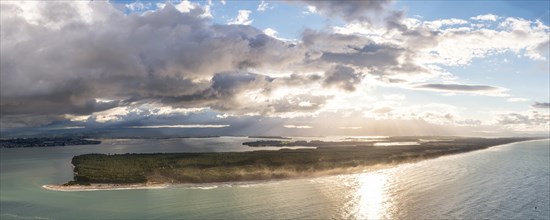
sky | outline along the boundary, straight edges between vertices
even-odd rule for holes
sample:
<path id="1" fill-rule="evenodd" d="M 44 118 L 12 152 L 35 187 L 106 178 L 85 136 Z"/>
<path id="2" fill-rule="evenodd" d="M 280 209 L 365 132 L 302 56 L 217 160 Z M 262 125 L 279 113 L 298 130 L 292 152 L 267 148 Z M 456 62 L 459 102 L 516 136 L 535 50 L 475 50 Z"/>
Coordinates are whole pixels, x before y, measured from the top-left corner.
<path id="1" fill-rule="evenodd" d="M 1 1 L 0 84 L 0 131 L 4 136 L 13 135 L 102 131 L 129 134 L 213 135 L 457 135 L 469 136 L 549 135 L 550 129 L 550 1 L 301 1 L 211 1 Z"/>

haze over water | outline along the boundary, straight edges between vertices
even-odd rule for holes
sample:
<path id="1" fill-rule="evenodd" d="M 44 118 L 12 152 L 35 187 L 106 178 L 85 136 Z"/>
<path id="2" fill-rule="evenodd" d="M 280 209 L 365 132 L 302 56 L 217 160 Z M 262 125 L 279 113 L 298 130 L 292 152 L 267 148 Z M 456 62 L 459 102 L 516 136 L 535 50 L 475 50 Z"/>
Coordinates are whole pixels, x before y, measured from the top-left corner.
<path id="1" fill-rule="evenodd" d="M 356 174 L 277 181 L 231 184 L 214 184 L 194 186 L 177 186 L 165 189 L 128 190 L 77 192 L 63 192 L 44 190 L 41 185 L 62 183 L 72 178 L 70 159 L 75 155 L 93 152 L 110 153 L 155 152 L 243 151 L 252 149 L 240 144 L 248 138 L 224 137 L 220 138 L 151 140 L 129 140 L 107 141 L 97 146 L 76 146 L 49 148 L 1 149 L 0 192 L 0 218 L 5 219 L 34 218 L 39 219 L 110 218 L 181 218 L 185 219 L 208 218 L 259 219 L 302 218 L 337 218 L 356 219 L 375 218 L 420 219 L 437 218 L 550 219 L 550 144 L 549 139 L 504 145 L 484 150 L 455 155 L 384 169 Z"/>

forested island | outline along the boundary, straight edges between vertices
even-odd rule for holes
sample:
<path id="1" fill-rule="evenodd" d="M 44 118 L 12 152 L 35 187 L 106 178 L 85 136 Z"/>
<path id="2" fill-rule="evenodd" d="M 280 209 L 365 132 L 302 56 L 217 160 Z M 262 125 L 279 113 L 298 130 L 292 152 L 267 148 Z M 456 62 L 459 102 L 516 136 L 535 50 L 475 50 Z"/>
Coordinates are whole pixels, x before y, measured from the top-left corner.
<path id="1" fill-rule="evenodd" d="M 0 148 L 14 148 L 37 147 L 50 147 L 61 146 L 82 145 L 96 145 L 102 142 L 98 140 L 89 140 L 84 138 L 72 137 L 50 137 L 52 138 L 44 137 L 39 138 L 24 138 L 4 139 L 0 139 Z"/>
<path id="2" fill-rule="evenodd" d="M 361 145 L 350 145 L 348 141 L 339 142 L 332 142 L 336 147 L 323 146 L 316 149 L 282 149 L 275 151 L 227 152 L 205 153 L 168 153 L 146 154 L 120 154 L 116 155 L 94 154 L 86 154 L 73 157 L 72 162 L 74 166 L 74 179 L 63 186 L 49 187 L 56 188 L 71 187 L 75 185 L 83 185 L 112 184 L 189 183 L 206 183 L 281 179 L 286 178 L 338 174 L 361 171 L 373 165 L 391 165 L 406 162 L 412 162 L 430 158 L 488 148 L 492 146 L 537 139 L 536 138 L 456 138 L 451 140 L 436 140 L 422 141 L 415 145 L 375 146 L 371 144 Z"/>

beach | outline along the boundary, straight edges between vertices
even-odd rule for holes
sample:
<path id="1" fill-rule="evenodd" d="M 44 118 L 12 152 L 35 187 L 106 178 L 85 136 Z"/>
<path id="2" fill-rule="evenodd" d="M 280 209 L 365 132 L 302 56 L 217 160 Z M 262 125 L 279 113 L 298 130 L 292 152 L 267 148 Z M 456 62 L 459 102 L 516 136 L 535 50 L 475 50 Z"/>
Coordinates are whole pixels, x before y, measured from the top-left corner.
<path id="1" fill-rule="evenodd" d="M 88 191 L 109 190 L 118 190 L 141 189 L 161 189 L 166 188 L 170 186 L 170 184 L 160 183 L 154 183 L 132 184 L 116 184 L 107 183 L 103 184 L 78 185 L 63 186 L 65 185 L 44 185 L 42 186 L 44 189 L 56 191 Z"/>

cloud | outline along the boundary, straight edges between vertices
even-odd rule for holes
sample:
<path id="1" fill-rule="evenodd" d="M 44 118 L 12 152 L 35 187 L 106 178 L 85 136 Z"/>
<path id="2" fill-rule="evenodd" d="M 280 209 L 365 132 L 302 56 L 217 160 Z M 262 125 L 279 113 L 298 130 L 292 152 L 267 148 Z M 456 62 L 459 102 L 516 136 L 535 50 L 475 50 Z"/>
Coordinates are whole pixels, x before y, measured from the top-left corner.
<path id="1" fill-rule="evenodd" d="M 314 13 L 318 12 L 326 16 L 336 18 L 340 18 L 346 21 L 366 21 L 372 18 L 371 14 L 379 14 L 383 12 L 389 4 L 390 0 L 382 0 L 378 1 L 300 1 L 308 5 L 308 11 Z M 288 1 L 291 2 L 298 2 L 296 1 Z"/>
<path id="2" fill-rule="evenodd" d="M 109 109 L 104 111 L 95 112 L 87 116 L 74 115 L 70 114 L 65 115 L 65 118 L 71 121 L 78 121 L 92 123 L 96 124 L 99 123 L 105 124 L 106 123 L 116 123 L 120 122 L 129 121 L 142 120 L 151 117 L 166 117 L 178 115 L 187 115 L 191 113 L 201 112 L 205 110 L 205 108 L 175 108 L 168 106 L 162 106 L 158 104 L 144 103 L 139 104 L 137 103 L 131 105 L 118 107 Z"/>
<path id="3" fill-rule="evenodd" d="M 469 23 L 465 20 L 453 18 L 451 19 L 444 19 L 431 21 L 427 21 L 423 23 L 426 26 L 435 29 L 439 29 L 446 26 L 451 26 L 468 24 Z"/>
<path id="4" fill-rule="evenodd" d="M 375 43 L 372 39 L 354 35 L 322 32 L 307 29 L 302 34 L 302 41 L 305 46 L 310 49 L 311 61 L 317 64 L 345 64 L 354 66 L 360 68 L 368 68 L 375 72 L 379 72 L 379 74 L 384 74 L 390 72 L 389 67 L 393 67 L 398 68 L 408 64 L 401 64 L 398 59 L 407 52 L 406 49 L 400 47 L 394 44 L 386 43 Z"/>
<path id="5" fill-rule="evenodd" d="M 530 111 L 528 112 L 513 112 L 497 114 L 496 120 L 498 125 L 502 125 L 506 127 L 511 130 L 520 131 L 546 131 L 546 132 L 550 131 L 550 114 L 547 112 Z"/>
<path id="6" fill-rule="evenodd" d="M 341 53 L 329 52 L 325 52 L 322 54 L 321 59 L 328 62 L 337 63 L 341 63 L 353 65 L 359 67 L 380 67 L 396 65 L 398 64 L 397 57 L 399 57 L 403 50 L 398 48 L 385 45 L 368 44 L 360 48 L 353 48 L 354 51 L 347 52 Z"/>
<path id="7" fill-rule="evenodd" d="M 262 31 L 267 35 L 271 37 L 274 37 L 275 38 L 278 32 L 275 30 L 271 28 L 267 28 Z"/>
<path id="8" fill-rule="evenodd" d="M 427 42 L 432 54 L 425 56 L 427 60 L 448 65 L 465 65 L 470 63 L 473 58 L 482 58 L 490 55 L 508 52 L 513 52 L 519 55 L 525 56 L 534 60 L 545 60 L 544 56 L 545 50 L 543 45 L 547 45 L 550 40 L 549 33 L 549 27 L 540 22 L 534 21 L 529 21 L 518 18 L 507 18 L 500 22 L 497 29 L 479 28 L 481 29 L 473 29 L 469 27 L 462 27 L 450 28 L 443 30 L 433 29 L 438 34 L 429 36 L 423 37 Z"/>
<path id="9" fill-rule="evenodd" d="M 47 115 L 43 114 L 37 115 L 23 114 L 13 115 L 3 114 L 2 112 L 2 116 L 0 119 L 0 130 L 4 129 L 17 128 L 40 127 L 49 124 L 53 121 L 61 121 L 65 119 L 62 115 Z"/>
<path id="10" fill-rule="evenodd" d="M 165 125 L 139 126 L 131 126 L 128 128 L 145 128 L 149 129 L 154 128 L 222 128 L 231 126 L 229 125 L 220 125 L 202 124 L 194 124 L 192 125 Z"/>
<path id="11" fill-rule="evenodd" d="M 309 129 L 313 127 L 306 125 L 305 125 L 284 125 L 285 128 L 300 129 Z"/>
<path id="12" fill-rule="evenodd" d="M 317 13 L 317 10 L 315 6 L 308 5 L 307 7 L 306 5 L 306 11 L 301 12 L 304 14 L 313 14 Z"/>
<path id="13" fill-rule="evenodd" d="M 534 108 L 550 108 L 550 103 L 546 102 L 534 102 L 536 103 L 531 106 Z"/>
<path id="14" fill-rule="evenodd" d="M 275 29 L 269 28 L 267 28 L 262 31 L 266 34 L 266 35 L 275 39 L 286 42 L 291 42 L 296 43 L 296 40 L 294 39 L 288 39 L 276 36 L 278 35 L 278 33 Z"/>
<path id="15" fill-rule="evenodd" d="M 225 72 L 216 74 L 211 80 L 211 86 L 193 94 L 180 96 L 164 97 L 162 99 L 163 104 L 175 106 L 207 106 L 214 110 L 229 112 L 237 114 L 260 114 L 266 116 L 293 117 L 304 114 L 311 114 L 323 107 L 327 100 L 333 97 L 328 96 L 307 94 L 308 93 L 295 92 L 279 97 L 271 97 L 272 91 L 277 89 L 284 85 L 288 86 L 297 85 L 301 82 L 310 83 L 319 79 L 318 76 L 303 77 L 295 76 L 274 78 L 254 73 L 236 71 L 238 72 Z"/>
<path id="16" fill-rule="evenodd" d="M 82 126 L 67 126 L 65 127 L 54 127 L 50 129 L 54 130 L 58 130 L 71 129 L 83 129 L 86 127 Z"/>
<path id="17" fill-rule="evenodd" d="M 453 84 L 424 84 L 415 86 L 415 88 L 429 90 L 455 93 L 453 92 L 463 93 L 467 93 L 483 95 L 496 96 L 507 96 L 503 92 L 507 91 L 504 88 L 484 85 L 475 85 Z"/>
<path id="18" fill-rule="evenodd" d="M 511 124 L 529 124 L 531 123 L 529 117 L 529 116 L 521 114 L 515 113 L 508 113 L 510 114 L 505 114 L 499 115 L 498 123 L 508 125 Z"/>
<path id="19" fill-rule="evenodd" d="M 338 127 L 338 129 L 344 129 L 357 130 L 363 128 L 360 126 L 341 126 L 343 127 Z"/>
<path id="20" fill-rule="evenodd" d="M 387 81 L 389 77 L 394 81 L 408 82 L 421 81 L 443 75 L 442 71 L 435 66 L 423 64 L 417 60 L 419 56 L 418 50 L 410 47 L 402 42 L 388 42 L 371 36 L 377 34 L 369 33 L 355 33 L 355 30 L 368 30 L 369 26 L 360 25 L 352 27 L 353 30 L 336 29 L 334 33 L 330 33 L 306 29 L 302 34 L 302 41 L 305 47 L 309 50 L 306 56 L 306 63 L 318 67 L 330 68 L 334 65 L 344 65 L 356 68 L 366 75 L 370 74 L 378 76 L 382 80 Z"/>
<path id="21" fill-rule="evenodd" d="M 329 86 L 334 86 L 339 87 L 347 91 L 353 91 L 356 89 L 356 85 L 361 82 L 362 73 L 358 73 L 352 68 L 341 65 L 338 65 L 325 72 L 325 76 L 324 85 Z"/>
<path id="22" fill-rule="evenodd" d="M 510 102 L 526 102 L 531 100 L 526 98 L 521 98 L 515 97 L 513 98 L 508 98 L 507 101 Z"/>
<path id="23" fill-rule="evenodd" d="M 189 12 L 194 9 L 195 9 L 195 5 L 194 5 L 190 2 L 188 0 L 184 0 L 179 3 L 180 4 L 175 5 L 175 8 L 179 11 L 185 13 Z"/>
<path id="24" fill-rule="evenodd" d="M 203 13 L 199 17 L 206 18 L 212 18 L 213 16 L 211 12 L 211 8 L 213 4 L 211 0 L 207 1 L 203 6 L 199 3 L 195 2 L 191 2 L 188 0 L 182 0 L 178 3 L 173 6 L 179 11 L 183 13 L 187 13 L 190 12 L 195 9 L 198 8 L 202 9 Z M 163 9 L 161 8 L 163 8 L 168 4 L 166 3 L 158 2 L 157 4 L 156 2 L 157 8 Z"/>
<path id="25" fill-rule="evenodd" d="M 384 115 L 383 114 L 389 113 L 394 110 L 393 108 L 386 106 L 382 107 L 381 107 L 373 109 L 371 112 L 378 114 Z"/>
<path id="26" fill-rule="evenodd" d="M 231 25 L 250 25 L 253 21 L 254 20 L 250 20 L 249 17 L 252 12 L 253 11 L 247 10 L 239 10 L 238 13 L 237 17 L 228 21 L 228 24 Z"/>
<path id="27" fill-rule="evenodd" d="M 398 94 L 392 94 L 388 95 L 383 95 L 384 99 L 389 100 L 393 100 L 398 101 L 407 99 L 406 98 L 406 96 Z"/>
<path id="28" fill-rule="evenodd" d="M 258 4 L 257 11 L 258 11 L 262 12 L 267 10 L 275 8 L 274 7 L 274 6 L 263 0 L 262 0 L 259 5 Z"/>
<path id="29" fill-rule="evenodd" d="M 125 3 L 125 7 L 129 10 L 133 12 L 135 11 L 140 12 L 145 10 L 151 7 L 153 5 L 150 3 L 145 3 L 145 4 L 141 2 L 134 2 L 126 4 Z"/>
<path id="30" fill-rule="evenodd" d="M 483 15 L 479 15 L 474 17 L 469 18 L 472 20 L 489 21 L 495 21 L 500 18 L 499 17 L 493 14 L 487 14 Z"/>
<path id="31" fill-rule="evenodd" d="M 463 91 L 467 92 L 476 91 L 491 91 L 500 90 L 498 89 L 500 88 L 496 87 L 481 85 L 473 85 L 453 84 L 423 84 L 425 85 L 420 85 L 416 87 L 418 88 L 422 88 L 438 90 L 447 91 Z"/>
<path id="32" fill-rule="evenodd" d="M 370 94 L 364 92 L 378 86 L 396 87 L 407 89 L 498 96 L 506 96 L 506 88 L 485 85 L 442 84 L 437 82 L 455 82 L 459 79 L 446 70 L 449 66 L 466 66 L 475 59 L 506 52 L 536 60 L 546 60 L 549 28 L 544 23 L 516 18 L 501 18 L 483 23 L 472 20 L 450 19 L 423 21 L 406 17 L 404 13 L 387 8 L 388 1 L 305 1 L 310 11 L 334 18 L 341 18 L 344 23 L 339 27 L 329 27 L 319 30 L 304 29 L 300 40 L 287 40 L 276 38 L 276 31 L 271 29 L 260 30 L 252 26 L 251 11 L 241 10 L 236 18 L 230 20 L 231 25 L 215 23 L 209 16 L 209 7 L 187 1 L 175 4 L 167 3 L 147 12 L 124 14 L 130 10 L 143 10 L 150 5 L 129 4 L 118 9 L 109 2 L 93 1 L 48 3 L 37 1 L 24 6 L 20 2 L 1 1 L 1 45 L 0 106 L 2 110 L 0 121 L 1 126 L 74 126 L 119 127 L 175 125 L 175 121 L 191 124 L 228 124 L 233 129 L 255 132 L 262 127 L 252 125 L 266 119 L 268 126 L 283 128 L 283 124 L 300 126 L 304 123 L 319 129 L 327 121 L 318 117 L 337 117 L 329 113 L 345 108 L 348 103 L 353 103 L 338 120 L 350 117 L 351 122 L 331 125 L 331 129 L 342 127 L 364 127 L 360 129 L 336 129 L 356 132 L 377 131 L 373 126 L 355 122 L 364 116 L 376 120 L 410 120 L 410 123 L 462 126 L 474 125 L 479 121 L 462 118 L 456 109 L 407 106 L 401 106 L 404 97 L 387 95 L 384 103 L 370 104 Z M 216 128 L 227 133 L 230 128 Z"/>
<path id="33" fill-rule="evenodd" d="M 388 120 L 411 121 L 423 121 L 433 125 L 443 125 L 455 128 L 466 127 L 475 127 L 483 125 L 484 122 L 476 119 L 466 118 L 461 116 L 462 109 L 456 106 L 439 103 L 434 103 L 410 105 L 404 105 L 403 102 L 388 101 L 384 102 L 377 102 L 373 107 L 362 113 L 364 117 L 377 120 Z"/>
<path id="34" fill-rule="evenodd" d="M 223 78 L 221 73 L 228 70 L 239 71 L 243 69 L 253 68 L 257 70 L 286 68 L 294 63 L 299 63 L 305 53 L 303 48 L 265 35 L 262 31 L 249 26 L 229 25 L 212 25 L 204 16 L 205 10 L 199 6 L 190 7 L 182 12 L 170 3 L 161 9 L 139 15 L 126 15 L 107 2 L 60 2 L 55 6 L 71 12 L 61 19 L 50 13 L 50 5 L 43 2 L 31 2 L 31 11 L 20 7 L 18 2 L 2 2 L 2 25 L 1 57 L 2 73 L 0 77 L 0 101 L 2 126 L 27 124 L 32 125 L 47 123 L 49 119 L 53 120 L 62 119 L 66 114 L 84 116 L 114 108 L 144 103 L 168 103 L 177 97 L 189 100 L 171 103 L 178 108 L 191 108 L 209 106 L 222 109 L 232 105 L 225 101 L 215 102 L 215 98 L 238 100 L 231 96 L 242 90 L 237 84 L 247 84 L 250 76 L 243 75 L 235 80 L 243 83 L 226 84 L 233 78 Z M 268 78 L 257 76 L 259 85 L 266 85 Z M 271 87 L 286 86 L 282 83 L 272 83 Z M 99 103 L 100 99 L 113 101 Z M 301 77 L 279 81 L 292 81 Z M 14 14 L 18 9 L 23 12 Z"/>

